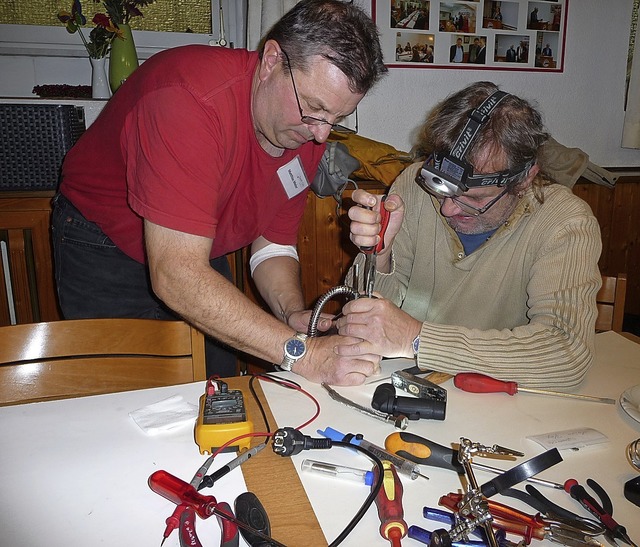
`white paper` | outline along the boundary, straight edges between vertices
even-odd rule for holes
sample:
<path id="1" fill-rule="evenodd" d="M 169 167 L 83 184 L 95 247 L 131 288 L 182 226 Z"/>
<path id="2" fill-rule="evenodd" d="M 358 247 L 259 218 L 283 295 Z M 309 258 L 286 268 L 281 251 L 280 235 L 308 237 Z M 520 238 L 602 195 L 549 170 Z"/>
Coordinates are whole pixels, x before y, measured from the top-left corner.
<path id="1" fill-rule="evenodd" d="M 608 438 L 601 432 L 591 428 L 579 428 L 526 437 L 538 443 L 548 450 L 554 448 L 561 449 L 578 449 L 593 445 L 607 442 Z"/>
<path id="2" fill-rule="evenodd" d="M 176 395 L 150 405 L 140 408 L 128 414 L 140 428 L 148 434 L 153 435 L 161 432 L 170 430 L 180 426 L 193 423 L 198 413 L 198 407 L 185 401 L 181 395 Z"/>

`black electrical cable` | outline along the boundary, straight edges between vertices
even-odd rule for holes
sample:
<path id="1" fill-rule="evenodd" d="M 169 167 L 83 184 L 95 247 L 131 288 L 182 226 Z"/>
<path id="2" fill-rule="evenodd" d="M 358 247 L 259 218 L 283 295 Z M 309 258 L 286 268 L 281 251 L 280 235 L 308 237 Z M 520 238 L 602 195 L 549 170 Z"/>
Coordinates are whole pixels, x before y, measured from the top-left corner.
<path id="1" fill-rule="evenodd" d="M 328 547 L 334 547 L 342 543 L 353 530 L 357 524 L 363 517 L 374 502 L 383 483 L 384 477 L 384 468 L 380 459 L 374 454 L 361 446 L 342 441 L 333 441 L 331 446 L 341 446 L 359 451 L 366 455 L 375 464 L 379 471 L 377 481 L 369 494 L 358 511 L 344 529 Z"/>
<path id="2" fill-rule="evenodd" d="M 267 433 L 271 433 L 271 428 L 263 405 L 258 396 L 253 383 L 258 379 L 264 378 L 265 379 L 273 382 L 282 387 L 290 389 L 301 389 L 301 385 L 291 380 L 282 378 L 268 373 L 253 374 L 249 381 L 249 389 L 258 407 L 265 425 L 265 429 Z M 266 444 L 269 440 L 269 435 L 264 439 Z"/>
<path id="3" fill-rule="evenodd" d="M 367 456 L 375 465 L 379 471 L 377 481 L 373 486 L 371 491 L 359 509 L 351 520 L 347 525 L 328 547 L 335 547 L 342 543 L 364 516 L 375 500 L 383 483 L 384 477 L 384 468 L 380 459 L 373 453 L 361 446 L 342 441 L 332 441 L 332 446 L 338 446 L 356 450 Z M 249 381 L 249 388 L 262 416 L 267 433 L 271 433 L 271 429 L 266 414 L 265 410 L 255 390 L 254 383 L 256 379 L 265 378 L 283 387 L 290 389 L 302 388 L 301 386 L 292 380 L 286 379 L 270 374 L 265 373 L 253 375 Z M 268 435 L 265 441 L 266 442 L 270 439 Z"/>

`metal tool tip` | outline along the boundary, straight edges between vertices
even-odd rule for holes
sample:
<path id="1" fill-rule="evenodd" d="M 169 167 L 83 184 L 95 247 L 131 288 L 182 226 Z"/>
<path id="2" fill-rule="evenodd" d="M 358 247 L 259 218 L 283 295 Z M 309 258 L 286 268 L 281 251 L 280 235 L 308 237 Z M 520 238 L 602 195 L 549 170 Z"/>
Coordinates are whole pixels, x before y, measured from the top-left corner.
<path id="1" fill-rule="evenodd" d="M 164 538 L 162 539 L 160 547 L 162 547 L 164 543 L 167 538 L 166 537 L 162 537 Z"/>
<path id="2" fill-rule="evenodd" d="M 430 479 L 429 477 L 424 475 L 420 473 L 418 473 L 419 476 L 427 480 L 431 480 Z"/>

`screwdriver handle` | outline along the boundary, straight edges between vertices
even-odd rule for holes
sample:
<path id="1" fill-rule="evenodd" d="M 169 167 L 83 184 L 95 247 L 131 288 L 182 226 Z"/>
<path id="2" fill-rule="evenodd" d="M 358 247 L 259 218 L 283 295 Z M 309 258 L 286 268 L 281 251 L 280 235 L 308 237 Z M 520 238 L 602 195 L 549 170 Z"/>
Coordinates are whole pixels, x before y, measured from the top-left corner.
<path id="1" fill-rule="evenodd" d="M 518 390 L 518 386 L 516 382 L 506 381 L 502 381 L 480 373 L 457 373 L 454 378 L 454 385 L 461 390 L 474 393 L 494 393 L 503 392 L 512 395 L 516 394 Z"/>
<path id="2" fill-rule="evenodd" d="M 195 511 L 203 520 L 212 515 L 217 503 L 215 496 L 206 496 L 199 494 L 193 486 L 163 470 L 160 470 L 153 473 L 148 479 L 148 483 L 151 490 L 179 506 L 183 504 L 192 507 Z"/>
<path id="3" fill-rule="evenodd" d="M 384 202 L 386 201 L 387 195 L 384 195 L 381 200 L 380 207 L 379 211 L 381 216 L 381 228 L 379 232 L 380 239 L 378 243 L 374 246 L 365 247 L 361 247 L 360 250 L 365 254 L 380 253 L 384 248 L 384 238 L 388 225 L 390 217 L 390 213 L 384 206 Z"/>
<path id="4" fill-rule="evenodd" d="M 442 468 L 455 471 L 459 474 L 463 473 L 464 469 L 458 460 L 457 451 L 438 444 L 420 436 L 406 432 L 394 432 L 385 439 L 385 447 L 388 451 L 403 457 L 409 460 L 419 464 Z"/>
<path id="5" fill-rule="evenodd" d="M 408 526 L 404 520 L 404 514 L 402 502 L 403 488 L 395 468 L 389 461 L 383 460 L 384 473 L 382 485 L 375 499 L 379 517 L 381 524 L 380 529 L 380 533 L 383 538 L 387 539 L 394 545 L 400 545 L 399 540 L 406 535 Z M 379 472 L 377 465 L 374 469 L 374 485 L 378 483 Z"/>

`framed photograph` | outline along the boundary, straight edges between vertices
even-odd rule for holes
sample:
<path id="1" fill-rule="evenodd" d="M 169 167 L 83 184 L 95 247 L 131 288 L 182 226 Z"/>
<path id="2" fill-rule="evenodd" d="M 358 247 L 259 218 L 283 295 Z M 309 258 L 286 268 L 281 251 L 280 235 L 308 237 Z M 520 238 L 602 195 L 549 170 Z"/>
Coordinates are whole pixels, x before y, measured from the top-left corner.
<path id="1" fill-rule="evenodd" d="M 432 68 L 514 70 L 563 72 L 564 68 L 564 52 L 568 0 L 469 0 L 465 1 L 439 0 L 372 0 L 372 15 L 380 32 L 385 64 L 397 68 Z"/>

